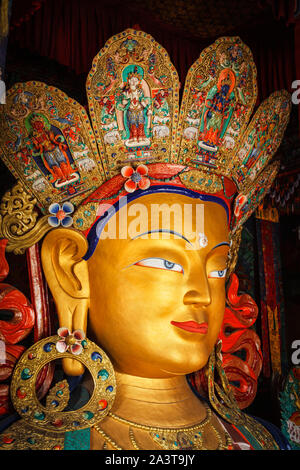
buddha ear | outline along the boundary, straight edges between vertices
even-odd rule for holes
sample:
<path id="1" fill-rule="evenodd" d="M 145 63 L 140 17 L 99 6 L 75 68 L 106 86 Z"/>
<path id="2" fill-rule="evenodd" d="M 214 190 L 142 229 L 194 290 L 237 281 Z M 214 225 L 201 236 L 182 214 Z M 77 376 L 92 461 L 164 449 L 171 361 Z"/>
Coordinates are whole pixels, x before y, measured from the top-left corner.
<path id="1" fill-rule="evenodd" d="M 43 242 L 41 254 L 44 273 L 55 302 L 59 320 L 60 327 L 67 327 L 71 332 L 77 329 L 80 329 L 86 332 L 87 320 L 87 316 L 89 305 L 89 280 L 87 262 L 82 259 L 88 248 L 88 243 L 84 236 L 79 232 L 73 229 L 59 228 L 48 233 Z M 63 365 L 65 372 L 69 375 L 81 375 L 85 369 L 80 362 L 72 359 L 63 359 Z"/>

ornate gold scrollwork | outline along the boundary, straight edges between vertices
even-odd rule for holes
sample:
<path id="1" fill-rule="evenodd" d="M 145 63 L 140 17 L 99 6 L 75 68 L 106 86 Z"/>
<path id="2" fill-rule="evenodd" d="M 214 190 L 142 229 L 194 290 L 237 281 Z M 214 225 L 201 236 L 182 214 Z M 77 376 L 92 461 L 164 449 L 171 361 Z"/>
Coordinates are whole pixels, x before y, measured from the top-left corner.
<path id="1" fill-rule="evenodd" d="M 227 272 L 226 276 L 228 280 L 231 273 L 234 272 L 235 267 L 238 259 L 238 254 L 240 246 L 241 241 L 242 229 L 244 227 L 240 226 L 233 234 L 233 236 L 230 232 L 230 247 L 228 257 L 227 268 Z"/>
<path id="2" fill-rule="evenodd" d="M 8 240 L 6 251 L 21 254 L 29 247 L 38 242 L 51 228 L 48 223 L 48 216 L 43 216 L 37 221 L 39 215 L 37 210 L 35 210 L 36 199 L 27 192 L 19 181 L 11 190 L 6 192 L 2 198 L 0 205 L 0 238 L 4 238 Z"/>

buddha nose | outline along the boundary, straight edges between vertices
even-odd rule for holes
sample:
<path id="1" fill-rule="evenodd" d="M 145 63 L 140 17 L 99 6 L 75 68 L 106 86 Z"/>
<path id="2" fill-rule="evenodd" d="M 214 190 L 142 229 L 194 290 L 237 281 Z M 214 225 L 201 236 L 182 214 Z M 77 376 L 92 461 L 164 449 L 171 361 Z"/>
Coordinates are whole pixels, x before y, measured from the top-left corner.
<path id="1" fill-rule="evenodd" d="M 184 295 L 183 302 L 185 305 L 204 306 L 208 306 L 211 302 L 211 298 L 209 289 L 208 284 L 207 286 L 203 286 L 203 289 L 190 290 Z"/>
<path id="2" fill-rule="evenodd" d="M 191 269 L 189 277 L 187 281 L 187 286 L 186 292 L 183 298 L 183 303 L 186 305 L 193 305 L 196 307 L 207 306 L 211 304 L 211 293 L 206 272 L 205 266 L 199 263 L 198 263 Z"/>

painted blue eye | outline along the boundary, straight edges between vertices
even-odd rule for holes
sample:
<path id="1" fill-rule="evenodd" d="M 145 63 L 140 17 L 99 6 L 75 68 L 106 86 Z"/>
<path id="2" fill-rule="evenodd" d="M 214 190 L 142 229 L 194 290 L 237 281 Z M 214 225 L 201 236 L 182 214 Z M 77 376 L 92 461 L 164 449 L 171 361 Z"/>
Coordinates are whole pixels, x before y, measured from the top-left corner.
<path id="1" fill-rule="evenodd" d="M 212 271 L 208 274 L 208 278 L 215 278 L 220 279 L 225 277 L 227 270 L 228 269 L 223 269 L 225 270 L 220 270 Z"/>
<path id="2" fill-rule="evenodd" d="M 184 272 L 183 268 L 180 264 L 174 263 L 168 260 L 160 258 L 148 258 L 139 261 L 135 263 L 134 264 L 138 266 L 149 267 L 160 269 L 162 269 L 172 271 L 183 273 Z"/>
<path id="3" fill-rule="evenodd" d="M 173 263 L 167 260 L 164 260 L 164 266 L 168 269 L 172 269 L 175 265 L 175 263 Z"/>

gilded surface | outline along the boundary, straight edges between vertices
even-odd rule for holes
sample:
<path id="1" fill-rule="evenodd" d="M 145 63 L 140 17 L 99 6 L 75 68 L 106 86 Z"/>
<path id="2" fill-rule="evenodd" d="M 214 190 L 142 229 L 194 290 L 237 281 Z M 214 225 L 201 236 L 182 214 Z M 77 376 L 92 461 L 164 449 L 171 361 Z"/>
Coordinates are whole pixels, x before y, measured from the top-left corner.
<path id="1" fill-rule="evenodd" d="M 0 450 L 63 450 L 64 442 L 64 434 L 46 432 L 43 430 L 39 431 L 26 423 L 23 419 L 12 424 L 1 436 L 0 445 Z"/>
<path id="2" fill-rule="evenodd" d="M 52 336 L 38 342 L 29 348 L 22 356 L 15 367 L 10 388 L 12 401 L 15 409 L 24 421 L 38 432 L 44 432 L 61 433 L 86 428 L 92 425 L 105 417 L 111 408 L 116 392 L 116 385 L 113 368 L 106 354 L 95 344 L 88 340 L 85 340 L 82 353 L 75 356 L 77 360 L 86 366 L 92 375 L 94 388 L 89 401 L 80 410 L 70 411 L 62 411 L 68 402 L 69 396 L 68 385 L 66 381 L 61 381 L 50 390 L 45 406 L 40 403 L 35 393 L 35 385 L 38 374 L 44 365 L 58 358 L 75 358 L 70 352 L 60 353 L 56 350 L 56 344 L 60 337 Z"/>
<path id="3" fill-rule="evenodd" d="M 214 174 L 209 174 L 211 173 L 201 170 L 190 170 L 185 172 L 180 175 L 180 179 L 183 184 L 188 188 L 206 192 L 207 193 L 215 193 L 220 192 L 223 188 L 221 179 L 218 175 Z"/>
<path id="4" fill-rule="evenodd" d="M 12 251 L 16 254 L 21 254 L 29 247 L 33 245 L 43 237 L 51 228 L 48 223 L 47 217 L 38 218 L 39 214 L 35 207 L 36 199 L 29 193 L 25 190 L 20 180 L 11 190 L 6 192 L 1 201 L 0 210 L 0 237 L 8 240 L 6 251 Z"/>

